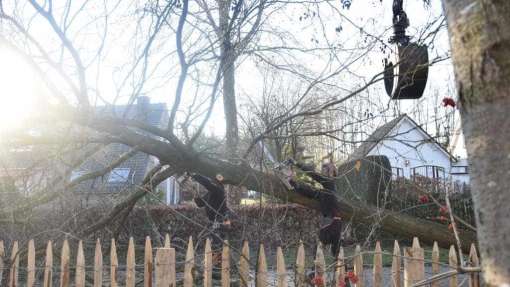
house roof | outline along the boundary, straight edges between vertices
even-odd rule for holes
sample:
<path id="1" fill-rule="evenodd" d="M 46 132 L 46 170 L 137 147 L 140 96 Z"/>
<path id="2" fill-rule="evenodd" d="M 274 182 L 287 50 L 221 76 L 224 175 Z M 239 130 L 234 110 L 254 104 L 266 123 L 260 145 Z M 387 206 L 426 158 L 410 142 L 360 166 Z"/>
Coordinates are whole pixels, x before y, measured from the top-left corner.
<path id="1" fill-rule="evenodd" d="M 43 147 L 9 150 L 0 150 L 0 177 L 12 177 L 31 176 L 36 170 L 39 174 L 41 171 L 58 173 L 68 171 L 70 167 L 70 163 L 76 161 L 79 157 L 76 151 L 69 153 L 59 151 L 59 156 L 55 156 L 52 152 L 54 150 L 46 151 Z M 142 121 L 149 125 L 165 129 L 168 122 L 168 111 L 165 103 L 150 103 L 149 97 L 139 97 L 136 104 L 130 105 L 119 105 L 99 106 L 95 108 L 95 113 L 99 115 Z M 77 190 L 107 192 L 122 190 L 141 183 L 147 171 L 155 161 L 153 157 L 141 152 L 137 152 L 117 167 L 124 170 L 129 169 L 128 180 L 124 182 L 108 182 L 110 173 L 98 178 L 84 181 L 74 188 Z M 87 173 L 104 169 L 131 149 L 130 147 L 119 143 L 114 143 L 106 146 L 89 156 L 85 162 L 73 170 L 71 178 Z M 80 152 L 89 153 L 95 148 L 85 145 Z M 90 149 L 88 152 L 83 151 Z"/>
<path id="2" fill-rule="evenodd" d="M 457 159 L 449 152 L 438 142 L 431 136 L 419 125 L 411 118 L 406 114 L 402 114 L 389 122 L 379 127 L 349 156 L 348 160 L 352 160 L 359 159 L 366 157 L 371 150 L 380 142 L 385 139 L 390 138 L 388 135 L 403 119 L 407 119 L 433 143 L 441 150 L 449 156 L 451 160 L 455 161 Z"/>
<path id="3" fill-rule="evenodd" d="M 402 115 L 379 127 L 375 131 L 350 155 L 348 160 L 360 159 L 366 156 L 380 141 L 384 139 L 387 134 L 405 117 L 408 115 L 403 114 Z"/>
<path id="4" fill-rule="evenodd" d="M 134 186 L 140 185 L 144 178 L 146 173 L 154 159 L 149 155 L 141 152 L 137 152 L 128 159 L 120 164 L 111 172 L 102 177 L 97 178 L 85 181 L 76 188 L 80 190 L 101 191 L 107 192 L 118 191 Z M 168 114 L 166 104 L 162 103 L 150 103 L 149 97 L 139 97 L 137 103 L 132 105 L 118 105 L 97 107 L 95 112 L 101 115 L 128 119 L 142 121 L 149 125 L 161 128 L 165 128 L 168 121 Z M 77 176 L 81 173 L 86 173 L 106 168 L 113 162 L 132 149 L 129 146 L 118 143 L 112 143 L 97 152 L 78 168 L 74 170 Z M 127 177 L 126 181 L 112 181 L 108 179 L 111 177 Z"/>

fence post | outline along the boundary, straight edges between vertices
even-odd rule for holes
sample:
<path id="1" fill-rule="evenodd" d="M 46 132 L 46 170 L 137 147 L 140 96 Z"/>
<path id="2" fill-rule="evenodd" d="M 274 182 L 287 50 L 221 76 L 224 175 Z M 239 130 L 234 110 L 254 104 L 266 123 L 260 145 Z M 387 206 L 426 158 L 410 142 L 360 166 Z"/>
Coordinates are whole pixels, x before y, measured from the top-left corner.
<path id="1" fill-rule="evenodd" d="M 258 257 L 256 273 L 256 287 L 266 287 L 267 285 L 267 265 L 265 253 L 263 244 L 260 244 L 258 253 Z"/>
<path id="2" fill-rule="evenodd" d="M 376 243 L 374 256 L 373 261 L 373 287 L 382 287 L 383 285 L 383 276 L 382 271 L 383 273 L 382 266 L 382 252 L 381 248 L 380 243 L 378 240 Z"/>
<path id="3" fill-rule="evenodd" d="M 4 245 L 3 241 L 0 240 L 0 282 L 2 282 L 3 276 L 4 263 L 5 251 Z"/>
<path id="4" fill-rule="evenodd" d="M 135 287 L 135 278 L 136 274 L 135 265 L 135 249 L 133 237 L 130 237 L 128 247 L 126 263 L 126 287 Z"/>
<path id="5" fill-rule="evenodd" d="M 171 248 L 171 246 L 170 237 L 168 233 L 166 233 L 165 236 L 164 244 L 164 248 Z"/>
<path id="6" fill-rule="evenodd" d="M 404 247 L 404 258 L 403 262 L 404 268 L 404 287 L 411 287 L 413 283 L 414 279 L 414 275 L 415 271 L 414 270 L 414 266 L 412 263 L 412 249 L 407 247 Z"/>
<path id="7" fill-rule="evenodd" d="M 153 261 L 152 246 L 150 237 L 146 236 L 145 244 L 144 249 L 144 287 L 152 287 L 152 285 Z"/>
<path id="8" fill-rule="evenodd" d="M 118 266 L 118 259 L 116 250 L 116 246 L 115 239 L 113 238 L 111 239 L 110 256 L 110 282 L 111 282 L 110 286 L 112 287 L 116 287 L 118 286 L 117 282 L 116 273 Z"/>
<path id="9" fill-rule="evenodd" d="M 450 268 L 456 270 L 458 266 L 457 257 L 456 251 L 454 246 L 452 245 L 450 246 L 449 255 L 449 264 Z M 449 282 L 449 286 L 452 287 L 457 287 L 457 277 L 458 276 L 454 275 L 450 277 Z"/>
<path id="10" fill-rule="evenodd" d="M 314 260 L 315 268 L 315 278 L 318 279 L 315 285 L 316 286 L 321 287 L 326 285 L 327 284 L 325 268 L 325 260 L 321 242 L 319 243 L 317 247 L 315 261 Z"/>
<path id="11" fill-rule="evenodd" d="M 221 286 L 224 287 L 230 287 L 230 257 L 229 244 L 226 240 L 223 242 L 223 246 L 221 258 Z"/>
<path id="12" fill-rule="evenodd" d="M 296 287 L 305 287 L 306 285 L 305 264 L 305 251 L 304 246 L 302 241 L 301 240 L 297 251 L 296 259 L 295 276 L 295 283 Z"/>
<path id="13" fill-rule="evenodd" d="M 99 239 L 97 239 L 95 248 L 94 265 L 94 287 L 101 287 L 103 282 L 103 262 L 102 249 L 101 244 Z"/>
<path id="14" fill-rule="evenodd" d="M 212 257 L 211 241 L 208 237 L 206 240 L 204 252 L 204 260 L 203 281 L 203 286 L 206 287 L 212 287 Z"/>
<path id="15" fill-rule="evenodd" d="M 432 272 L 432 276 L 438 274 L 439 274 L 440 270 L 439 259 L 440 258 L 438 245 L 436 241 L 435 241 L 433 245 L 431 261 L 432 261 L 431 266 Z M 439 281 L 435 281 L 431 283 L 431 287 L 439 287 Z"/>
<path id="16" fill-rule="evenodd" d="M 27 269 L 27 287 L 33 287 L 33 286 L 35 282 L 35 248 L 34 241 L 35 240 L 31 239 L 28 244 L 28 248 Z"/>
<path id="17" fill-rule="evenodd" d="M 336 262 L 334 286 L 342 286 L 345 282 L 345 273 L 344 252 L 343 247 L 340 247 L 339 253 Z"/>
<path id="18" fill-rule="evenodd" d="M 354 285 L 357 287 L 363 287 L 364 285 L 363 266 L 363 259 L 360 245 L 357 245 L 355 249 L 354 266 L 354 272 L 357 277 L 358 277 L 358 282 Z"/>
<path id="19" fill-rule="evenodd" d="M 475 267 L 479 266 L 479 259 L 477 253 L 476 247 L 472 242 L 470 249 L 469 260 L 470 266 Z M 479 279 L 479 273 L 475 272 L 471 272 L 473 273 L 470 273 L 469 282 L 469 287 L 478 287 L 480 286 Z"/>
<path id="20" fill-rule="evenodd" d="M 395 287 L 401 287 L 401 251 L 397 240 L 394 241 L 394 246 L 391 271 L 392 269 L 392 286 Z"/>
<path id="21" fill-rule="evenodd" d="M 77 256 L 76 261 L 75 282 L 75 286 L 78 287 L 85 287 L 85 261 L 82 241 L 80 239 L 78 246 Z"/>
<path id="22" fill-rule="evenodd" d="M 250 281 L 249 268 L 249 262 L 250 256 L 249 249 L 249 245 L 248 241 L 244 240 L 239 263 L 240 283 L 241 287 L 248 287 L 249 281 Z"/>
<path id="23" fill-rule="evenodd" d="M 420 246 L 418 238 L 415 237 L 413 240 L 413 244 L 411 248 L 404 248 L 404 287 L 411 287 L 415 283 L 424 279 L 424 251 Z"/>
<path id="24" fill-rule="evenodd" d="M 414 237 L 413 240 L 413 256 L 416 260 L 415 259 L 416 269 L 416 278 L 415 278 L 417 281 L 421 281 L 425 279 L 424 255 L 424 250 L 420 245 L 418 237 Z"/>
<path id="25" fill-rule="evenodd" d="M 50 239 L 47 244 L 46 252 L 45 265 L 44 272 L 43 287 L 53 287 L 52 281 L 53 273 L 53 259 L 52 246 L 52 242 Z"/>
<path id="26" fill-rule="evenodd" d="M 155 265 L 155 287 L 167 287 L 171 286 L 170 279 L 170 272 L 167 271 L 171 263 L 171 257 L 169 248 L 159 248 L 156 250 Z"/>
<path id="27" fill-rule="evenodd" d="M 13 246 L 11 252 L 11 258 L 10 256 L 11 262 L 11 266 L 9 276 L 9 287 L 17 287 L 18 285 L 18 277 L 19 261 L 18 246 L 18 242 L 14 240 Z"/>
<path id="28" fill-rule="evenodd" d="M 193 274 L 194 270 L 194 249 L 192 237 L 190 236 L 189 238 L 186 255 L 185 261 L 184 274 L 184 287 L 189 287 L 193 286 L 194 281 L 193 283 L 194 278 Z"/>
<path id="29" fill-rule="evenodd" d="M 60 287 L 68 287 L 70 282 L 70 268 L 69 263 L 70 257 L 70 253 L 68 241 L 66 238 L 63 243 L 61 255 L 61 266 L 60 283 Z"/>
<path id="30" fill-rule="evenodd" d="M 170 278 L 170 287 L 176 287 L 176 259 L 175 248 L 170 248 L 170 264 L 169 268 Z"/>
<path id="31" fill-rule="evenodd" d="M 286 266 L 282 249 L 279 245 L 277 248 L 277 287 L 287 287 L 287 274 Z"/>

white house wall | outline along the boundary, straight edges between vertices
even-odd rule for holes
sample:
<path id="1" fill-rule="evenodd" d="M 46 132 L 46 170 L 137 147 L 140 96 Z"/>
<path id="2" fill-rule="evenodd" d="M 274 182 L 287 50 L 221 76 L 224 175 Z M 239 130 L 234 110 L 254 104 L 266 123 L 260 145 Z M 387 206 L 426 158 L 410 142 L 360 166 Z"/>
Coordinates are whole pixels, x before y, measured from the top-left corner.
<path id="1" fill-rule="evenodd" d="M 406 118 L 403 118 L 384 139 L 377 144 L 367 155 L 384 155 L 388 157 L 392 167 L 397 167 L 402 168 L 405 178 L 410 178 L 412 168 L 425 165 L 443 166 L 445 172 L 445 176 L 448 177 L 450 170 L 450 157 L 433 142 L 426 142 L 430 139 L 422 131 Z"/>

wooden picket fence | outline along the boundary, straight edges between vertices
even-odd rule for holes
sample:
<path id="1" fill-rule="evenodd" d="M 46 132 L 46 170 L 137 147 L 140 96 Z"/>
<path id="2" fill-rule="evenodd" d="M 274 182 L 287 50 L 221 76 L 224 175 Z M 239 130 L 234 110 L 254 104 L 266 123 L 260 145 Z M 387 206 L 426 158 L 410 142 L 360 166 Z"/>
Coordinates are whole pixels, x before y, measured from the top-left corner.
<path id="1" fill-rule="evenodd" d="M 418 239 L 414 238 L 412 247 L 403 248 L 403 256 L 396 240 L 392 256 L 391 282 L 383 282 L 383 253 L 379 242 L 376 243 L 374 251 L 362 252 L 360 246 L 356 247 L 354 255 L 350 257 L 344 257 L 344 250 L 340 249 L 337 260 L 330 269 L 327 265 L 322 248 L 319 243 L 313 262 L 315 277 L 311 283 L 315 286 L 344 286 L 344 277 L 358 278 L 351 286 L 364 287 L 366 272 L 364 274 L 363 254 L 373 255 L 372 286 L 377 287 L 388 286 L 409 287 L 425 279 L 425 262 L 431 263 L 432 275 L 440 273 L 440 265 L 446 265 L 439 262 L 439 246 L 434 243 L 430 260 L 426 259 Z M 250 258 L 249 243 L 245 241 L 240 252 L 238 269 L 240 286 L 253 286 L 260 287 L 271 286 L 286 287 L 290 283 L 297 287 L 309 286 L 310 282 L 305 270 L 305 248 L 301 242 L 298 247 L 294 269 L 294 281 L 289 281 L 289 274 L 282 248 L 278 247 L 276 251 L 276 268 L 273 273 L 273 280 L 270 281 L 264 246 L 261 244 L 258 251 L 257 262 L 254 272 L 250 272 Z M 177 283 L 185 287 L 196 285 L 195 251 L 192 237 L 189 238 L 184 264 L 182 280 L 178 282 L 176 275 L 176 250 L 170 246 L 170 240 L 167 234 L 163 247 L 155 249 L 155 258 L 153 258 L 153 251 L 150 238 L 146 238 L 144 249 L 144 264 L 143 281 L 144 287 L 175 287 Z M 26 277 L 24 281 L 28 287 L 39 286 L 49 287 L 54 286 L 65 287 L 69 286 L 84 287 L 86 282 L 83 242 L 79 242 L 75 261 L 74 280 L 71 276 L 71 263 L 69 243 L 65 239 L 60 254 L 60 281 L 54 285 L 53 246 L 51 240 L 47 244 L 44 266 L 39 267 L 44 269 L 42 282 L 36 283 L 36 252 L 34 241 L 30 239 L 26 253 L 27 258 Z M 126 260 L 123 284 L 117 280 L 119 267 L 116 244 L 113 239 L 110 246 L 109 267 L 104 264 L 101 244 L 98 239 L 95 246 L 93 273 L 93 286 L 119 286 L 134 287 L 136 283 L 135 260 L 135 244 L 131 237 L 128 246 Z M 3 259 L 5 255 L 4 243 L 0 240 L 0 283 L 4 267 L 8 274 L 8 287 L 18 287 L 18 273 L 20 266 L 20 255 L 18 242 L 13 243 L 9 264 L 4 266 Z M 202 286 L 209 287 L 213 286 L 213 253 L 211 249 L 211 241 L 207 238 L 204 249 Z M 228 287 L 231 282 L 231 253 L 229 243 L 224 241 L 221 260 L 221 287 Z M 448 265 L 454 270 L 458 267 L 456 249 L 451 245 Z M 478 258 L 476 248 L 472 244 L 469 259 L 470 266 L 478 266 Z M 470 273 L 469 287 L 480 287 L 478 273 Z M 353 273 L 346 272 L 345 262 L 352 259 Z M 449 287 L 457 286 L 457 275 L 449 277 Z M 430 282 L 427 286 L 438 287 L 439 282 Z M 105 269 L 110 273 L 104 277 Z"/>

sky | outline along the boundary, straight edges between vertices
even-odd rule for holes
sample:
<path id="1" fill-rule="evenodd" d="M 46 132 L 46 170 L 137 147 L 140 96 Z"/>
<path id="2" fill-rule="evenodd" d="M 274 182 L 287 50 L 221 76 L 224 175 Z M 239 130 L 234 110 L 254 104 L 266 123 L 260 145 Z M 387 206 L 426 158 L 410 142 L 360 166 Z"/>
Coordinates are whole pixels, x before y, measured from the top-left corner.
<path id="1" fill-rule="evenodd" d="M 139 50 L 146 40 L 137 33 L 151 23 L 146 19 L 137 22 L 132 20 L 139 16 L 133 8 L 141 3 L 137 1 L 110 1 L 105 7 L 92 1 L 87 14 L 76 14 L 68 31 L 83 57 L 87 66 L 87 77 L 91 86 L 89 93 L 94 96 L 93 103 L 103 104 L 103 100 L 112 103 L 125 103 L 129 98 L 136 77 L 123 79 L 128 69 L 125 62 L 132 62 L 134 51 Z M 310 48 L 339 45 L 345 50 L 362 46 L 367 38 L 367 34 L 380 36 L 385 41 L 391 35 L 392 0 L 354 0 L 349 9 L 341 9 L 339 2 L 331 8 L 297 5 L 275 12 L 265 24 L 285 33 L 283 37 L 290 39 L 299 47 Z M 0 62 L 5 64 L 0 65 L 0 129 L 14 128 L 20 124 L 22 119 L 36 112 L 50 93 L 36 74 L 24 60 L 3 45 L 0 38 Z M 419 101 L 402 101 L 393 104 L 385 94 L 382 81 L 370 89 L 370 97 L 381 106 L 396 105 L 403 112 L 410 113 L 417 109 L 432 109 L 439 104 L 428 101 L 435 92 L 454 97 L 453 73 L 451 61 L 445 61 L 431 66 L 425 96 Z M 158 64 L 165 67 L 162 73 L 155 73 L 143 93 L 151 97 L 153 102 L 165 102 L 169 107 L 173 104 L 176 79 L 179 71 L 175 54 L 165 52 L 164 45 L 176 45 L 169 32 L 152 50 Z M 236 74 L 236 88 L 241 112 L 246 103 L 259 99 L 264 88 L 264 69 L 251 57 L 240 57 Z M 336 78 L 339 87 L 348 90 L 359 86 L 363 81 L 382 70 L 382 59 L 389 54 L 382 52 L 376 48 L 350 67 L 353 75 L 344 73 Z M 442 9 L 440 0 L 433 0 L 428 7 L 418 0 L 405 0 L 404 7 L 411 22 L 408 34 L 415 37 L 420 34 L 425 24 L 440 16 Z M 48 24 L 38 17 L 33 17 L 33 9 L 27 5 L 21 10 L 30 21 L 25 23 L 29 30 L 45 46 L 51 47 L 52 55 L 59 55 L 57 39 Z M 296 53 L 290 55 L 307 70 L 314 74 L 328 72 L 331 53 Z M 221 98 L 215 104 L 214 111 L 206 129 L 206 134 L 220 136 L 224 135 L 224 122 Z M 429 48 L 430 58 L 447 55 L 449 48 L 447 34 L 444 28 L 435 39 L 434 46 Z M 296 78 L 281 73 L 279 80 L 293 86 L 291 90 L 299 93 L 307 83 L 296 83 Z M 201 90 L 189 84 L 183 97 L 183 109 L 192 102 L 193 94 Z M 334 55 L 339 63 L 360 55 L 360 51 L 340 52 Z M 277 39 L 260 37 L 259 42 L 268 45 L 277 44 Z M 62 82 L 56 74 L 49 74 L 55 82 Z M 104 47 L 99 46 L 103 35 L 106 40 Z M 64 62 L 71 62 L 70 56 L 64 54 Z M 464 152 L 461 147 L 455 153 L 462 156 Z M 338 16 L 332 9 L 338 9 L 343 16 Z M 210 79 L 210 74 L 202 73 L 205 79 Z M 315 10 L 321 17 L 311 16 Z M 96 53 L 100 47 L 102 52 L 98 57 Z M 135 75 L 140 75 L 141 70 L 137 68 Z M 70 10 L 81 8 L 75 4 Z M 339 91 L 337 96 L 341 97 L 345 92 Z M 68 71 L 73 72 L 71 67 L 63 67 Z M 109 14 L 108 18 L 100 16 Z"/>

